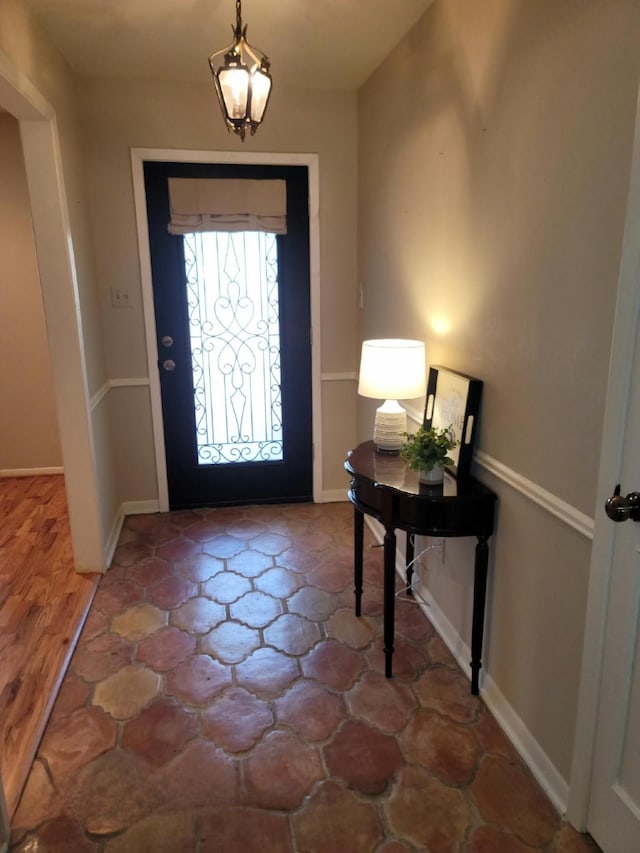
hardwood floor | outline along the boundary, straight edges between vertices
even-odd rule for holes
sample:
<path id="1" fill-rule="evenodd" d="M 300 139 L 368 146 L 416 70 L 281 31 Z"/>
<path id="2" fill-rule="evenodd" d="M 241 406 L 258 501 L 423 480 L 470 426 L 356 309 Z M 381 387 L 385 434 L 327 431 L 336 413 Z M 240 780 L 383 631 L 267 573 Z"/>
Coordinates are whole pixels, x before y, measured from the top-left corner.
<path id="1" fill-rule="evenodd" d="M 13 814 L 61 681 L 97 587 L 100 575 L 80 575 L 74 571 L 63 475 L 0 479 L 0 773 L 4 786 L 9 815 Z"/>

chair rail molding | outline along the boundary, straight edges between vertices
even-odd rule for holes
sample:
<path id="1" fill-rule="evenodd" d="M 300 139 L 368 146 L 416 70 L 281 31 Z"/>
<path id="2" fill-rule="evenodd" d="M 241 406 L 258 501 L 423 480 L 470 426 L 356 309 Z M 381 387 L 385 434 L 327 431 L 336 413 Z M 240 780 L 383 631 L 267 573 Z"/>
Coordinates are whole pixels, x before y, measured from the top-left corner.
<path id="1" fill-rule="evenodd" d="M 150 381 L 148 377 L 134 377 L 130 378 L 125 378 L 109 379 L 90 397 L 90 411 L 94 411 L 111 390 L 116 388 L 143 387 L 150 387 Z"/>
<path id="2" fill-rule="evenodd" d="M 352 371 L 350 372 L 323 372 L 320 377 L 322 382 L 348 381 L 352 381 L 356 382 L 358 378 L 358 374 Z"/>
<path id="3" fill-rule="evenodd" d="M 473 462 L 568 525 L 587 538 L 593 539 L 595 526 L 594 519 L 584 514 L 574 507 L 502 463 L 482 450 L 475 450 Z M 423 414 L 414 406 L 405 406 L 409 418 L 415 422 L 416 427 L 422 424 Z"/>
<path id="4" fill-rule="evenodd" d="M 574 507 L 479 449 L 474 458 L 476 463 L 490 473 L 562 521 L 587 538 L 593 539 L 595 523 L 593 519 L 578 510 Z"/>

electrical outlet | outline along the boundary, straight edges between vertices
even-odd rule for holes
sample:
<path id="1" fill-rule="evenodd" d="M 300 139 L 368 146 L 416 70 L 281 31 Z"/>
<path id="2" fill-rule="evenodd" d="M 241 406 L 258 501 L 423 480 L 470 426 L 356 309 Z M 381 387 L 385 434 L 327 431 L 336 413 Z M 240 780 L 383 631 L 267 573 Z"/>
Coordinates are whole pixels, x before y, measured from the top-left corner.
<path id="1" fill-rule="evenodd" d="M 111 287 L 111 301 L 112 307 L 128 307 L 130 304 L 130 298 L 129 291 L 122 287 Z"/>

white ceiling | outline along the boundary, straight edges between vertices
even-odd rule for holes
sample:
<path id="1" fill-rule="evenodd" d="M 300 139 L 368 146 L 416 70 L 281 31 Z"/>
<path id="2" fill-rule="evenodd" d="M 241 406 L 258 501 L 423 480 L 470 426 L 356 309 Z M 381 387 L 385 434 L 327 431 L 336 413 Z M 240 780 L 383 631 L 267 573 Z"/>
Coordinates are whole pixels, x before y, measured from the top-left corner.
<path id="1" fill-rule="evenodd" d="M 24 0 L 75 72 L 81 76 L 154 78 L 193 81 L 209 80 L 208 55 L 231 44 L 235 13 L 235 0 Z M 433 0 L 244 0 L 242 7 L 243 23 L 248 25 L 247 40 L 269 56 L 274 83 L 307 88 L 356 90 L 419 18 Z"/>

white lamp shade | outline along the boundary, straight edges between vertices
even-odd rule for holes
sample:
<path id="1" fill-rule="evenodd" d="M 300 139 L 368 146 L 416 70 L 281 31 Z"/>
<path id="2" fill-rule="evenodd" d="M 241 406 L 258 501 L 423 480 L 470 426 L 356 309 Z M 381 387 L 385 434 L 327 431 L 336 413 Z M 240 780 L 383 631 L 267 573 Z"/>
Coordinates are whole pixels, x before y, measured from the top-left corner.
<path id="1" fill-rule="evenodd" d="M 361 396 L 383 400 L 411 399 L 423 396 L 426 391 L 425 347 L 422 341 L 398 339 L 365 340 L 362 345 L 358 392 Z"/>

